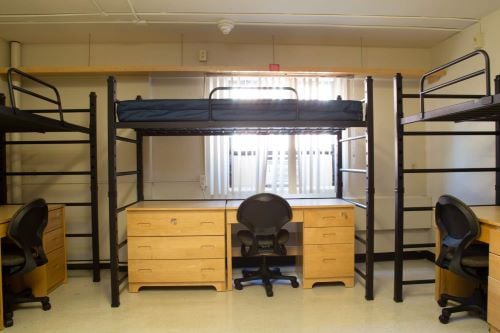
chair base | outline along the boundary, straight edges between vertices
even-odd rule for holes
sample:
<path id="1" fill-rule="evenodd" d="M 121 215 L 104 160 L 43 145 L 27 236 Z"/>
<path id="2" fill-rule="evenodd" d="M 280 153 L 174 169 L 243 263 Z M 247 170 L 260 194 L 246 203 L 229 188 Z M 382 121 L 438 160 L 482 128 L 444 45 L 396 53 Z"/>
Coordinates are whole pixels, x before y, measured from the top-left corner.
<path id="1" fill-rule="evenodd" d="M 297 288 L 299 284 L 296 277 L 290 276 L 282 275 L 279 268 L 273 269 L 269 268 L 266 261 L 266 257 L 264 256 L 260 267 L 258 271 L 254 271 L 242 270 L 243 278 L 239 278 L 234 280 L 235 289 L 239 290 L 243 289 L 242 283 L 251 281 L 262 280 L 266 291 L 266 295 L 269 297 L 273 297 L 273 292 L 271 280 L 286 280 L 290 281 L 293 288 Z"/>
<path id="2" fill-rule="evenodd" d="M 473 311 L 478 313 L 479 317 L 486 321 L 487 308 L 487 304 L 486 297 L 484 291 L 480 288 L 476 288 L 471 296 L 467 297 L 459 297 L 447 294 L 441 294 L 438 302 L 439 306 L 444 307 L 447 305 L 448 301 L 452 301 L 458 303 L 459 305 L 452 307 L 448 307 L 443 309 L 441 314 L 439 317 L 440 322 L 446 325 L 449 321 L 451 314 L 464 311 Z"/>
<path id="3" fill-rule="evenodd" d="M 20 304 L 27 303 L 40 302 L 44 311 L 50 310 L 51 308 L 49 297 L 45 296 L 39 297 L 34 296 L 31 289 L 26 289 L 18 293 L 14 294 L 8 291 L 4 293 L 4 310 L 3 321 L 5 327 L 9 327 L 13 326 L 13 312 L 15 305 Z"/>

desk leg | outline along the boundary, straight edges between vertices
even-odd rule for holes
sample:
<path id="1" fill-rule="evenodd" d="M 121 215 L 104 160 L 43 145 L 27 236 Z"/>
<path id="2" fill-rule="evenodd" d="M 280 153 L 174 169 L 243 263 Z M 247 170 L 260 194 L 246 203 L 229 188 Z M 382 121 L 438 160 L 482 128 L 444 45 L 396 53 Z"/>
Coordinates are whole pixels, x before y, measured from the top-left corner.
<path id="1" fill-rule="evenodd" d="M 228 223 L 226 225 L 226 261 L 227 283 L 227 291 L 232 291 L 233 286 L 232 277 L 232 224 Z"/>

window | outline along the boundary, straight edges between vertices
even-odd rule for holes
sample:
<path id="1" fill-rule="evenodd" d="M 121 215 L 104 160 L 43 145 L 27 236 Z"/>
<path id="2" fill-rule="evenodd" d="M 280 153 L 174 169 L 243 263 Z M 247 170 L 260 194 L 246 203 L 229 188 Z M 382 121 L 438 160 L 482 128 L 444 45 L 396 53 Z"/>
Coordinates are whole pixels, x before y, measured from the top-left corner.
<path id="1" fill-rule="evenodd" d="M 335 151 L 336 137 L 332 135 L 247 135 L 215 136 L 205 137 L 205 171 L 209 194 L 216 197 L 241 196 L 266 191 L 283 194 L 308 194 L 333 193 L 335 189 L 334 169 L 336 164 Z M 210 77 L 208 81 L 208 91 L 219 86 L 260 87 L 281 87 L 290 86 L 296 89 L 301 99 L 335 99 L 339 95 L 346 98 L 346 79 L 330 78 L 278 77 Z M 224 91 L 216 97 L 250 99 L 256 96 L 255 90 L 238 90 Z M 279 90 L 265 90 L 258 93 L 259 98 L 290 98 L 290 92 Z"/>

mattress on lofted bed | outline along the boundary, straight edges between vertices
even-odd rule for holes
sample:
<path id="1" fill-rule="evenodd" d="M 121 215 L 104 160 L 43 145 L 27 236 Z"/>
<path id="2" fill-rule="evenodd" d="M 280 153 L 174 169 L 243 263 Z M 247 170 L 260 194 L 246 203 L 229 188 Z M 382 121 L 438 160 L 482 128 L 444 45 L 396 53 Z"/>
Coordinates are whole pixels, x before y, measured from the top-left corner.
<path id="1" fill-rule="evenodd" d="M 209 120 L 209 99 L 159 99 L 157 100 L 130 100 L 118 102 L 117 111 L 119 121 L 124 122 L 184 121 L 204 121 Z M 212 120 L 225 121 L 256 121 L 297 120 L 297 100 L 291 99 L 262 99 L 258 100 L 214 99 L 212 103 Z M 298 100 L 299 120 L 363 120 L 363 107 L 361 101 L 337 100 L 320 101 L 316 100 Z"/>

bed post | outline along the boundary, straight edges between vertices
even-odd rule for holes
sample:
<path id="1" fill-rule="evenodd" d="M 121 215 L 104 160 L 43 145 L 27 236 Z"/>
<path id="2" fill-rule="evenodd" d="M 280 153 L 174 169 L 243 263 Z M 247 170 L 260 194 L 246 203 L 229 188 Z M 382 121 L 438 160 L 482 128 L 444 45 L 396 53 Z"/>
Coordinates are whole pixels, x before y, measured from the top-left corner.
<path id="1" fill-rule="evenodd" d="M 89 116 L 90 158 L 91 182 L 91 220 L 92 238 L 93 282 L 100 282 L 100 269 L 99 232 L 99 225 L 98 220 L 99 216 L 98 211 L 98 191 L 97 156 L 97 132 L 96 125 L 97 127 L 96 112 L 96 101 L 97 97 L 95 92 L 91 92 L 89 97 L 90 101 Z"/>
<path id="2" fill-rule="evenodd" d="M 375 188 L 374 185 L 374 136 L 373 99 L 373 80 L 371 76 L 367 76 L 365 83 L 366 119 L 366 196 L 366 256 L 365 260 L 366 270 L 366 274 L 365 299 L 370 300 L 374 299 L 373 283 L 374 275 L 374 208 L 375 204 L 374 199 Z"/>
<path id="3" fill-rule="evenodd" d="M 142 132 L 138 131 L 136 131 L 136 159 L 137 181 L 137 200 L 139 201 L 143 201 L 144 199 L 144 195 L 143 172 L 143 136 Z"/>
<path id="4" fill-rule="evenodd" d="M 6 160 L 7 156 L 6 155 L 6 133 L 1 131 L 0 136 L 0 178 L 0 204 L 7 204 L 7 180 L 6 171 L 7 173 L 6 165 L 7 161 Z M 0 106 L 5 106 L 6 99 L 4 94 L 0 94 Z"/>
<path id="5" fill-rule="evenodd" d="M 495 124 L 496 135 L 495 138 L 496 160 L 496 169 L 500 168 L 500 135 L 498 134 L 500 130 L 500 121 L 496 121 Z M 495 182 L 495 203 L 496 205 L 500 205 L 500 172 L 497 171 L 495 174 L 496 181 Z M 500 75 L 495 76 L 494 86 L 495 94 L 500 94 Z"/>
<path id="6" fill-rule="evenodd" d="M 108 103 L 107 107 L 108 117 L 108 184 L 109 188 L 108 192 L 109 202 L 109 226 L 110 248 L 110 262 L 111 284 L 111 307 L 117 307 L 120 305 L 119 296 L 119 279 L 118 274 L 119 268 L 118 251 L 117 208 L 117 187 L 116 154 L 116 135 L 115 112 L 116 81 L 114 77 L 110 76 L 107 81 L 108 91 Z"/>
<path id="7" fill-rule="evenodd" d="M 343 132 L 344 131 L 340 130 L 336 132 L 337 136 L 337 156 L 336 185 L 336 194 L 337 198 L 343 198 L 343 173 L 340 171 L 343 167 L 343 159 L 342 138 Z"/>
<path id="8" fill-rule="evenodd" d="M 394 100 L 395 122 L 395 181 L 395 245 L 394 292 L 394 302 L 402 302 L 403 272 L 403 232 L 404 214 L 403 210 L 404 204 L 404 178 L 403 171 L 404 165 L 403 146 L 404 142 L 403 135 L 403 125 L 400 123 L 403 116 L 403 96 L 402 75 L 398 72 L 394 79 Z"/>

